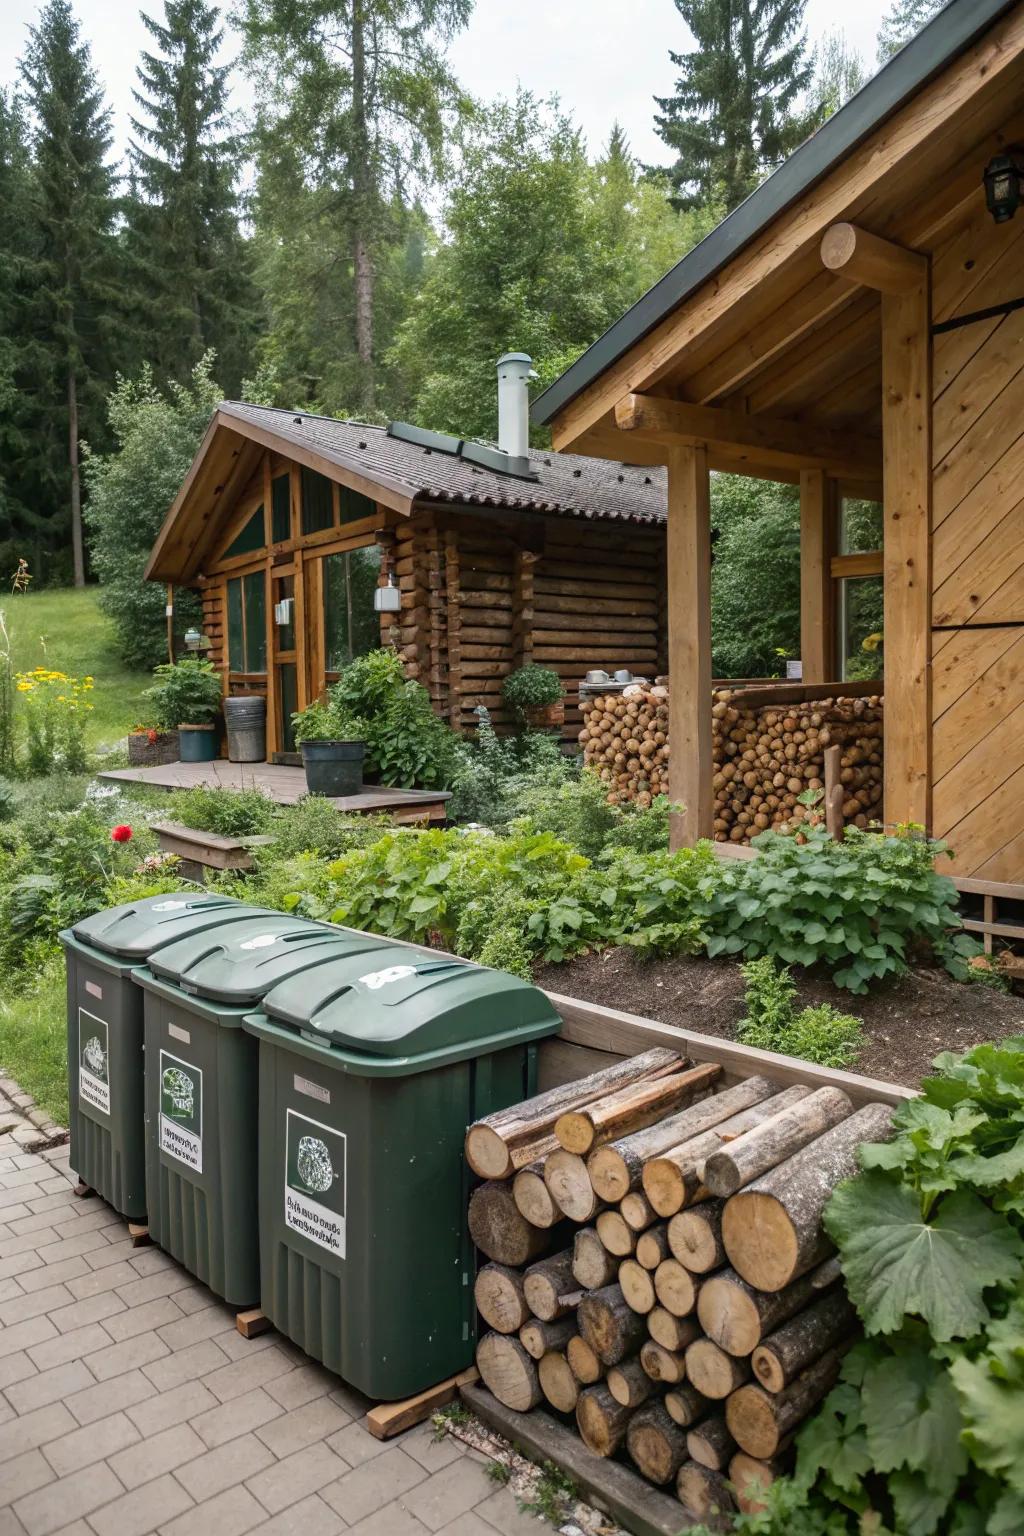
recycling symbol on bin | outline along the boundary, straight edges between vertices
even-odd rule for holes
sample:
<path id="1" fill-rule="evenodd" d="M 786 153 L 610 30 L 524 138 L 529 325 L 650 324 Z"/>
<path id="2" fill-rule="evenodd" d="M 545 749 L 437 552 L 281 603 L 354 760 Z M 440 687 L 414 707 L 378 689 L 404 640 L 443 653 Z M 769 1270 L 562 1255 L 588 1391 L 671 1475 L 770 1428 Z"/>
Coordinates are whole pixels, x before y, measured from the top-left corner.
<path id="1" fill-rule="evenodd" d="M 297 1151 L 296 1168 L 299 1177 L 308 1190 L 318 1193 L 324 1193 L 330 1189 L 335 1177 L 334 1170 L 328 1147 L 324 1141 L 316 1137 L 307 1135 L 300 1138 Z"/>
<path id="2" fill-rule="evenodd" d="M 98 1037 L 93 1035 L 86 1043 L 82 1050 L 82 1061 L 87 1068 L 94 1076 L 102 1081 L 106 1081 L 106 1054 Z"/>
<path id="3" fill-rule="evenodd" d="M 169 1067 L 162 1073 L 162 1087 L 164 1093 L 170 1101 L 173 1113 L 187 1117 L 193 1113 L 194 1105 L 194 1082 L 181 1068 Z"/>

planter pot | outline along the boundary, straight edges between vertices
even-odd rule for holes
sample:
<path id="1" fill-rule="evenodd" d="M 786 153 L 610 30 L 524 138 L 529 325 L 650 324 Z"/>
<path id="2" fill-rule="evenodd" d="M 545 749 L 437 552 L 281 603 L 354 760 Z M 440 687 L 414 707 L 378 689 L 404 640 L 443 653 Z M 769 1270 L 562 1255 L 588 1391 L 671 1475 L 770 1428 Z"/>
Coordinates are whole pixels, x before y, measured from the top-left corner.
<path id="1" fill-rule="evenodd" d="M 180 756 L 179 731 L 154 732 L 155 740 L 150 740 L 150 732 L 134 732 L 128 735 L 128 757 L 130 766 L 161 766 L 178 761 Z"/>
<path id="2" fill-rule="evenodd" d="M 560 727 L 564 724 L 565 714 L 565 707 L 564 700 L 560 700 L 552 704 L 529 709 L 525 712 L 527 722 L 532 728 L 537 729 Z"/>
<path id="3" fill-rule="evenodd" d="M 229 762 L 236 763 L 263 762 L 266 757 L 266 700 L 264 696 L 244 695 L 225 698 L 223 705 Z"/>
<path id="4" fill-rule="evenodd" d="M 179 728 L 180 740 L 180 762 L 213 762 L 218 756 L 218 742 L 217 729 L 214 724 L 202 725 L 181 724 Z"/>
<path id="5" fill-rule="evenodd" d="M 348 741 L 307 740 L 300 743 L 308 792 L 334 798 L 357 794 L 361 791 L 365 746 L 363 742 Z"/>

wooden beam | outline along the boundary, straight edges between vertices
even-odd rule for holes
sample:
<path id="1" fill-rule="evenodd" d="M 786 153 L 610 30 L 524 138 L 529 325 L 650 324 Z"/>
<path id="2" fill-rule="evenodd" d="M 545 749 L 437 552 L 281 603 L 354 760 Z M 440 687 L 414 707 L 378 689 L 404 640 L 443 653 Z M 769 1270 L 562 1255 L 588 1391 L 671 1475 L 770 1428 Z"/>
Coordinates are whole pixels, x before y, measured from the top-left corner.
<path id="1" fill-rule="evenodd" d="M 635 394 L 628 394 L 616 404 L 615 417 L 619 431 L 675 445 L 717 445 L 755 457 L 765 464 L 776 463 L 801 469 L 811 465 L 851 477 L 871 477 L 877 473 L 882 445 L 860 437 L 853 443 L 846 434 L 785 419 L 748 415 L 740 411 L 696 405 L 663 397 Z"/>
<path id="2" fill-rule="evenodd" d="M 927 257 L 880 237 L 849 222 L 840 222 L 827 229 L 821 243 L 821 258 L 825 268 L 854 283 L 889 294 L 904 294 L 916 288 L 927 277 L 928 265 Z"/>
<path id="3" fill-rule="evenodd" d="M 913 822 L 931 827 L 930 734 L 931 396 L 929 285 L 927 279 L 903 294 L 883 294 L 882 315 L 884 490 L 883 576 L 884 580 L 885 688 L 884 816 L 887 823 Z"/>
<path id="4" fill-rule="evenodd" d="M 671 846 L 692 846 L 701 838 L 711 836 L 713 828 L 712 716 L 710 484 L 706 447 L 690 445 L 670 448 L 668 470 L 667 572 L 668 584 L 668 645 L 670 692 L 670 724 L 669 797 L 684 810 L 671 818 Z"/>
<path id="5" fill-rule="evenodd" d="M 832 556 L 830 563 L 831 574 L 834 579 L 853 578 L 862 578 L 872 576 L 880 576 L 884 574 L 884 558 L 881 550 Z"/>
<path id="6" fill-rule="evenodd" d="M 669 450 L 667 440 L 656 439 L 648 440 L 641 433 L 617 431 L 613 418 L 609 417 L 606 421 L 591 429 L 574 445 L 573 452 L 630 465 L 665 465 Z M 799 481 L 799 468 L 794 465 L 761 463 L 754 451 L 708 443 L 708 467 L 713 471 L 742 474 L 749 477 L 796 485 Z M 880 462 L 871 483 L 880 480 Z"/>
<path id="7" fill-rule="evenodd" d="M 803 471 L 800 484 L 801 643 L 802 681 L 811 684 L 829 682 L 835 678 L 835 648 L 833 614 L 833 585 L 830 564 L 834 535 L 835 509 L 834 486 L 820 469 Z"/>

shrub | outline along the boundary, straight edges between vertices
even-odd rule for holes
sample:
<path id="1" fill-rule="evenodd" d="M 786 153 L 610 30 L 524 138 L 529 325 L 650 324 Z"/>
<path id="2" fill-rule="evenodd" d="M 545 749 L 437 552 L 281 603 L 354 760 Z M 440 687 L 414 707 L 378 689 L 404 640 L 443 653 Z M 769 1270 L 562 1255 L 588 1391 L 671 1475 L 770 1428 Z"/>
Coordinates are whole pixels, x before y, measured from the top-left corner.
<path id="1" fill-rule="evenodd" d="M 347 741 L 352 742 L 365 740 L 366 730 L 365 723 L 354 718 L 329 698 L 315 700 L 304 709 L 293 714 L 291 718 L 293 737 L 297 745 L 307 741 Z"/>
<path id="2" fill-rule="evenodd" d="M 747 1045 L 796 1057 L 828 1067 L 845 1067 L 855 1059 L 863 1044 L 863 1025 L 860 1019 L 840 1012 L 827 1003 L 795 1011 L 796 986 L 788 967 L 778 968 L 773 959 L 766 957 L 742 965 L 746 989 L 747 1016 L 737 1025 L 737 1037 Z"/>
<path id="3" fill-rule="evenodd" d="M 521 722 L 525 721 L 530 711 L 543 708 L 561 702 L 564 692 L 563 685 L 557 673 L 551 669 L 531 663 L 515 670 L 506 677 L 502 685 L 501 694 L 504 703 Z"/>
<path id="4" fill-rule="evenodd" d="M 751 959 L 767 954 L 782 963 L 809 966 L 826 962 L 836 984 L 855 993 L 865 992 L 870 982 L 905 972 L 914 945 L 932 949 L 958 977 L 967 973 L 962 957 L 977 948 L 962 932 L 954 883 L 934 871 L 934 860 L 945 848 L 908 828 L 891 837 L 848 827 L 844 842 L 834 842 L 823 829 L 804 830 L 804 844 L 787 835 L 766 831 L 753 840 L 760 857 L 727 866 L 711 906 L 708 954 L 739 954 Z"/>
<path id="5" fill-rule="evenodd" d="M 387 816 L 342 816 L 326 797 L 308 794 L 293 806 L 279 814 L 273 828 L 275 841 L 272 849 L 256 855 L 261 861 L 287 859 L 307 851 L 328 859 L 335 859 L 354 848 L 365 847 L 380 839 L 393 825 Z"/>
<path id="6" fill-rule="evenodd" d="M 93 707 L 89 697 L 93 687 L 92 677 L 81 679 L 40 665 L 28 673 L 16 673 L 14 677 L 15 691 L 24 704 L 26 748 L 24 768 L 30 777 L 44 777 L 58 770 L 73 774 L 85 772 L 89 761 L 85 741 L 86 717 Z"/>
<path id="7" fill-rule="evenodd" d="M 518 788 L 518 814 L 515 825 L 523 830 L 548 831 L 561 838 L 592 859 L 613 848 L 629 848 L 635 851 L 655 853 L 668 850 L 668 799 L 660 796 L 647 808 L 638 806 L 635 801 L 613 806 L 608 803 L 606 789 L 597 775 L 586 769 L 570 772 L 562 771 L 535 774 L 523 779 Z"/>
<path id="8" fill-rule="evenodd" d="M 330 688 L 327 702 L 318 707 L 324 711 L 323 725 L 350 732 L 350 739 L 364 739 L 368 772 L 377 773 L 382 784 L 406 787 L 444 787 L 454 768 L 457 745 L 455 736 L 434 711 L 427 691 L 416 681 L 406 681 L 401 660 L 394 650 L 383 648 L 354 659 L 344 668 L 338 681 Z"/>
<path id="9" fill-rule="evenodd" d="M 522 797 L 534 782 L 546 792 L 575 773 L 574 765 L 564 755 L 554 737 L 543 733 L 528 733 L 524 736 L 504 738 L 497 736 L 487 710 L 481 706 L 476 709 L 478 724 L 475 740 L 456 742 L 447 786 L 451 792 L 448 810 L 449 818 L 464 823 L 481 823 L 496 829 L 505 829 L 523 808 Z"/>
<path id="10" fill-rule="evenodd" d="M 172 730 L 183 724 L 202 725 L 215 721 L 221 709 L 222 697 L 221 675 L 206 658 L 185 657 L 176 662 L 159 664 L 153 671 L 157 682 L 142 695 L 150 701 L 159 729 Z"/>
<path id="11" fill-rule="evenodd" d="M 273 801 L 260 790 L 255 788 L 238 790 L 198 786 L 194 788 L 175 792 L 167 801 L 168 818 L 191 828 L 230 837 L 244 837 L 267 834 L 273 829 L 277 812 Z"/>

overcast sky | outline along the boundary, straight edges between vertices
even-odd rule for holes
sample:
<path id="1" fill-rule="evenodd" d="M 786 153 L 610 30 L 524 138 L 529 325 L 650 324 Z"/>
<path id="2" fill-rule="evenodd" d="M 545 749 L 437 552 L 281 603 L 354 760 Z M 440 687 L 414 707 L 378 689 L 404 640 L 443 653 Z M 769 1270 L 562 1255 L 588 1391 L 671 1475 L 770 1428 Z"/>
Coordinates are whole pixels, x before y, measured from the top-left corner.
<path id="1" fill-rule="evenodd" d="M 670 94 L 675 76 L 668 50 L 686 51 L 689 36 L 671 0 L 491 0 L 477 0 L 471 22 L 455 42 L 450 53 L 456 72 L 473 95 L 486 99 L 513 91 L 517 82 L 543 96 L 557 93 L 585 132 L 592 153 L 604 143 L 614 120 L 622 122 L 637 157 L 652 163 L 670 158 L 652 129 L 653 96 Z M 136 58 L 148 39 L 135 0 L 75 0 L 75 8 L 92 46 L 93 60 L 114 107 L 119 150 L 126 141 Z M 872 70 L 875 62 L 875 36 L 888 0 L 808 0 L 808 26 L 812 41 L 841 28 Z M 38 13 L 38 0 L 0 0 L 0 82 L 12 82 L 28 25 Z M 235 94 L 240 108 L 248 105 L 248 94 L 241 82 Z M 147 10 L 162 16 L 162 0 L 153 0 Z M 235 51 L 229 36 L 228 57 Z"/>

